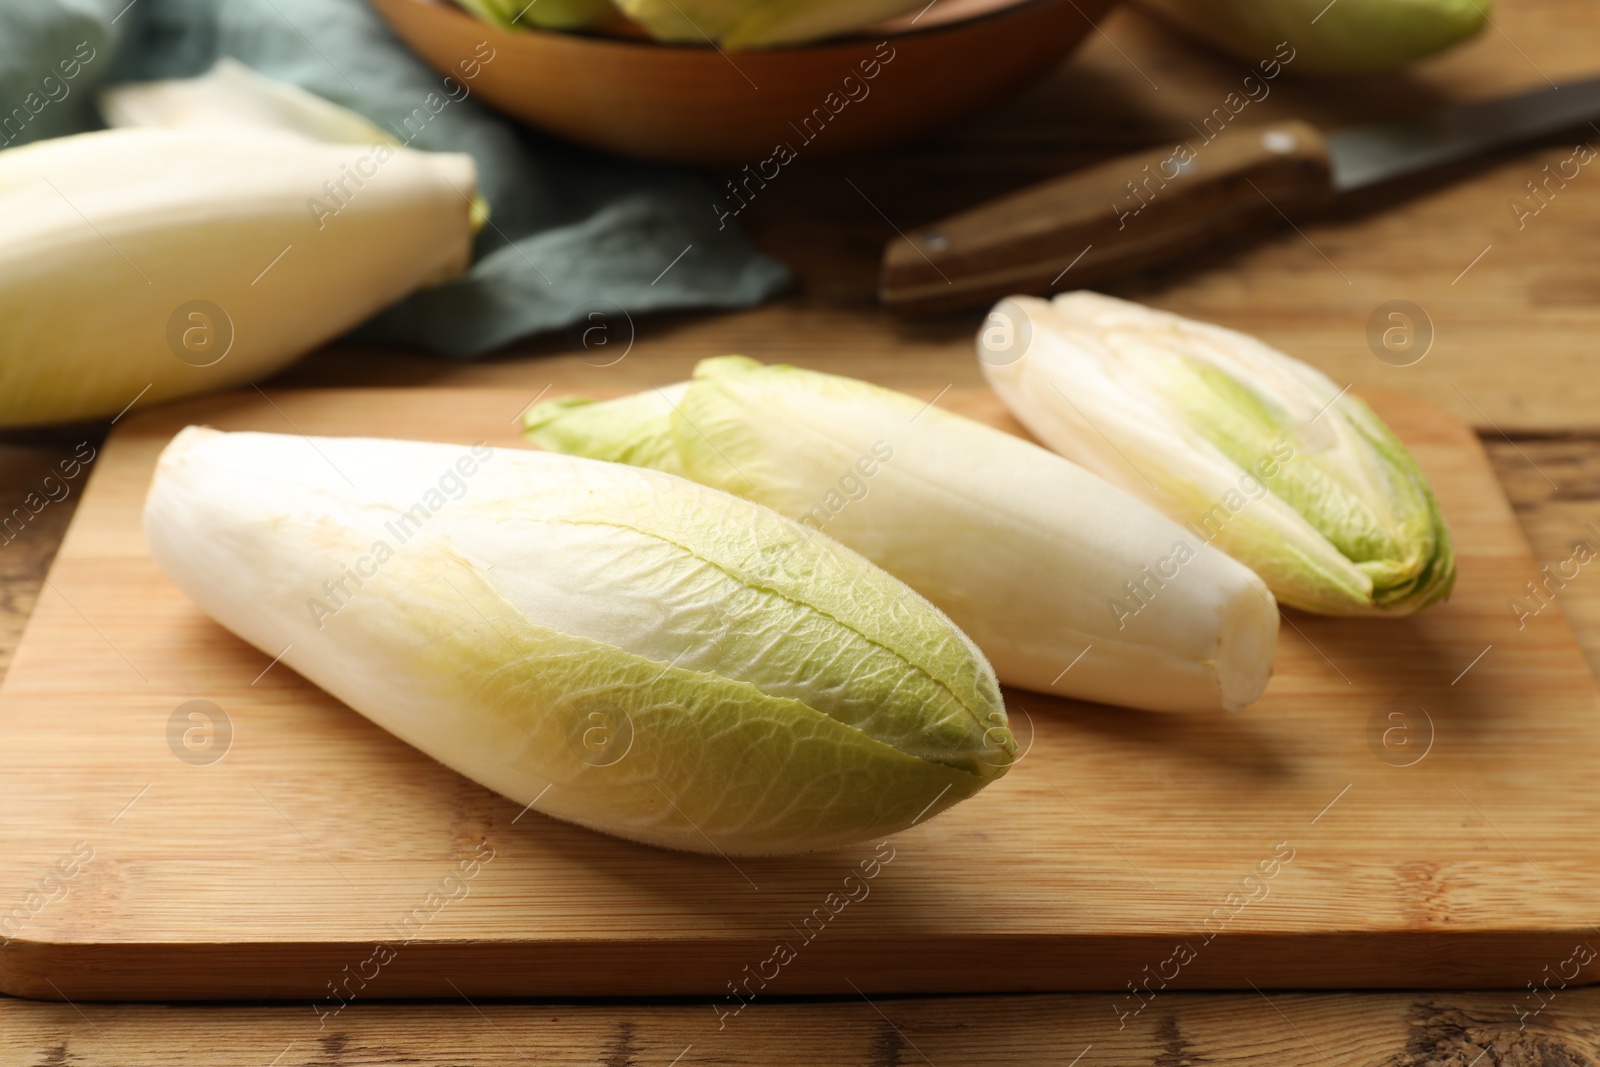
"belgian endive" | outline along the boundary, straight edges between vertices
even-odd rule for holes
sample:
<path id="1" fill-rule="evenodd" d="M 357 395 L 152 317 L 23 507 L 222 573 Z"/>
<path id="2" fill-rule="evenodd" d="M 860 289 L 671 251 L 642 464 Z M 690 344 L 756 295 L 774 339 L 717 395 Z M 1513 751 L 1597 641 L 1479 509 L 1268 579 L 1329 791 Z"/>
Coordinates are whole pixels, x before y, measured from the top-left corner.
<path id="1" fill-rule="evenodd" d="M 701 44 L 712 40 L 729 49 L 791 45 L 861 30 L 874 23 L 924 7 L 927 0 L 615 0 L 618 8 L 660 40 Z"/>
<path id="2" fill-rule="evenodd" d="M 1466 40 L 1490 24 L 1490 0 L 1342 0 L 1336 4 L 1323 0 L 1139 0 L 1140 4 L 1164 16 L 1184 30 L 1241 60 L 1276 75 L 1279 65 L 1299 75 L 1344 76 L 1396 69 Z M 1243 88 L 1261 94 L 1264 82 L 1246 77 Z"/>
<path id="3" fill-rule="evenodd" d="M 481 19 L 504 30 L 535 28 L 554 30 L 603 30 L 620 20 L 619 12 L 610 0 L 485 0 L 461 0 L 461 7 Z"/>
<path id="4" fill-rule="evenodd" d="M 1270 675 L 1278 617 L 1273 599 L 1255 575 L 1121 490 L 1036 445 L 918 399 L 856 380 L 733 357 L 702 360 L 691 382 L 602 403 L 560 398 L 535 407 L 524 418 L 530 437 L 545 448 L 668 470 L 764 504 L 801 523 L 810 543 L 836 539 L 884 567 L 939 606 L 974 639 L 1007 684 L 1148 710 L 1238 709 L 1259 697 Z"/>
<path id="5" fill-rule="evenodd" d="M 1020 296 L 1000 302 L 979 332 L 978 351 L 984 373 L 1015 416 L 1044 443 L 1157 506 L 1198 539 L 1214 544 L 1256 570 L 1284 603 L 1327 614 L 1409 614 L 1447 597 L 1456 576 L 1450 534 L 1433 494 L 1411 454 L 1367 404 L 1305 364 L 1243 334 L 1090 292 L 1076 292 L 1045 300 Z"/>
<path id="6" fill-rule="evenodd" d="M 468 155 L 423 153 L 364 138 L 352 143 L 325 138 L 364 137 L 371 125 L 307 94 L 257 92 L 262 78 L 216 82 L 206 107 L 185 109 L 170 102 L 178 87 L 145 86 L 108 97 L 114 118 L 181 127 L 106 130 L 47 140 L 0 152 L 0 321 L 0 428 L 109 416 L 129 407 L 256 380 L 275 372 L 318 344 L 338 336 L 418 287 L 461 273 L 469 262 L 474 223 L 475 167 Z M 295 132 L 299 113 L 308 113 L 309 132 Z"/>
<path id="7" fill-rule="evenodd" d="M 144 513 L 148 547 L 171 579 L 218 622 L 411 744 L 479 783 L 554 817 L 652 845 L 729 854 L 773 854 L 829 848 L 898 831 L 969 796 L 1007 771 L 1015 750 L 992 669 L 950 620 L 891 576 L 827 539 L 801 539 L 797 525 L 749 502 L 658 472 L 539 452 L 398 441 L 220 432 L 190 427 L 160 457 Z"/>

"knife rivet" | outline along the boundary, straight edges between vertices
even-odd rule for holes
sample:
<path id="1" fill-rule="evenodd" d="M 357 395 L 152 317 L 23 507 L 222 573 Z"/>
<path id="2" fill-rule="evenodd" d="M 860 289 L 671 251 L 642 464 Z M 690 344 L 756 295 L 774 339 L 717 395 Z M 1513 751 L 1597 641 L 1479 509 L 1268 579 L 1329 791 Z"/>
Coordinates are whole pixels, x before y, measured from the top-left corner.
<path id="1" fill-rule="evenodd" d="M 1280 130 L 1268 130 L 1261 135 L 1261 144 L 1266 151 L 1276 154 L 1284 154 L 1294 151 L 1297 145 L 1297 141 L 1294 135 L 1288 132 Z"/>
<path id="2" fill-rule="evenodd" d="M 948 236 L 941 232 L 930 232 L 923 237 L 922 244 L 930 251 L 939 252 L 944 250 L 948 247 L 950 242 Z"/>

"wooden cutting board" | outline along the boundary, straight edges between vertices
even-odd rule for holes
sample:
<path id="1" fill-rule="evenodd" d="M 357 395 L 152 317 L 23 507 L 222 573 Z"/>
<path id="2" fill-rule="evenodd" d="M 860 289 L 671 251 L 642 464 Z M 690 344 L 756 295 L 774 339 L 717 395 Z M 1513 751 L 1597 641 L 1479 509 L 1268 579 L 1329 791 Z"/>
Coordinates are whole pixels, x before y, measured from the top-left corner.
<path id="1" fill-rule="evenodd" d="M 730 860 L 652 850 L 526 813 L 414 751 L 209 621 L 155 569 L 141 542 L 139 511 L 157 451 L 185 423 L 292 433 L 376 435 L 519 446 L 515 417 L 533 397 L 506 390 L 411 389 L 228 395 L 128 416 L 103 448 L 0 696 L 0 991 L 75 999 L 300 998 L 323 1020 L 350 1001 L 397 996 L 693 994 L 722 1020 L 754 996 L 989 990 L 1107 990 L 1106 1023 L 1124 1026 L 1165 989 L 1561 985 L 1591 980 L 1599 914 L 1600 710 L 1594 682 L 1556 602 L 1520 623 L 1508 604 L 1539 571 L 1472 433 L 1435 409 L 1392 395 L 1371 396 L 1431 477 L 1456 537 L 1461 577 L 1451 603 L 1410 620 L 1341 621 L 1288 613 L 1267 698 L 1239 716 L 1165 717 L 1011 692 L 1008 700 L 1025 756 L 1010 775 L 968 803 L 886 842 L 798 858 Z M 948 391 L 940 404 L 1015 430 L 989 393 Z"/>

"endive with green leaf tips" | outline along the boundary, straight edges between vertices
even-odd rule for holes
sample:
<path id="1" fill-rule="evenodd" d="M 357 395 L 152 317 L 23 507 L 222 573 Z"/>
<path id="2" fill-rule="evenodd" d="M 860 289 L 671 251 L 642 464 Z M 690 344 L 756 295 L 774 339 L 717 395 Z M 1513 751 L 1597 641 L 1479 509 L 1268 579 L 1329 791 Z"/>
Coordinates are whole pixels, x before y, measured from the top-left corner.
<path id="1" fill-rule="evenodd" d="M 1332 615 L 1408 614 L 1448 597 L 1456 575 L 1449 531 L 1430 487 L 1410 453 L 1366 403 L 1309 366 L 1243 334 L 1090 292 L 1073 292 L 1048 301 L 1030 297 L 1007 298 L 995 307 L 977 336 L 982 371 L 1016 417 L 1044 443 L 1153 504 L 1191 532 L 1254 568 L 1285 604 Z"/>
<path id="2" fill-rule="evenodd" d="M 1247 64 L 1270 60 L 1275 54 L 1288 70 L 1302 74 L 1325 76 L 1349 75 L 1396 69 L 1441 51 L 1477 34 L 1489 23 L 1490 0 L 1210 0 L 1139 0 L 1140 4 L 1163 15 L 1193 35 L 1212 44 Z"/>
<path id="3" fill-rule="evenodd" d="M 1278 618 L 1272 596 L 1252 572 L 1192 537 L 1148 506 L 1045 449 L 919 399 L 852 379 L 730 356 L 701 361 L 691 382 L 604 403 L 563 397 L 534 407 L 524 418 L 530 438 L 545 448 L 662 469 L 747 497 L 796 520 L 813 541 L 834 537 L 905 581 L 961 625 L 993 663 L 1001 681 L 1031 689 L 1151 710 L 1194 711 L 1240 708 L 1259 697 L 1270 675 Z"/>
<path id="4" fill-rule="evenodd" d="M 847 33 L 922 7 L 927 0 L 616 0 L 617 6 L 659 40 L 700 44 L 714 40 L 726 48 L 737 49 L 796 44 Z"/>
<path id="5" fill-rule="evenodd" d="M 459 0 L 462 7 L 485 22 L 506 30 L 533 28 L 567 31 L 604 28 L 618 19 L 617 7 L 609 0 L 476 0 Z"/>
<path id="6" fill-rule="evenodd" d="M 147 500 L 144 525 L 151 554 L 174 582 L 214 619 L 406 741 L 491 789 L 557 818 L 645 843 L 706 853 L 775 854 L 828 848 L 895 833 L 968 797 L 1006 772 L 1016 751 L 993 672 L 973 644 L 943 615 L 891 576 L 827 539 L 803 539 L 796 524 L 749 502 L 661 473 L 539 452 L 394 441 L 225 432 L 189 427 L 163 451 Z"/>

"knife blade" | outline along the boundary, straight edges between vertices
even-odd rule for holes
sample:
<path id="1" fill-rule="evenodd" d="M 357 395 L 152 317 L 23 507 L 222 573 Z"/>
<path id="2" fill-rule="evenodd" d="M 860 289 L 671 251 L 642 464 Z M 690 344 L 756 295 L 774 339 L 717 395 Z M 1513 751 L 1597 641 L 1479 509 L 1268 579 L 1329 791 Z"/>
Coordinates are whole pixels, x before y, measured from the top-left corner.
<path id="1" fill-rule="evenodd" d="M 1343 194 L 1584 124 L 1600 117 L 1600 76 L 1563 86 L 1447 107 L 1428 114 L 1341 129 L 1325 134 L 1303 121 L 1249 126 L 1203 124 L 1196 138 L 1110 160 L 1010 194 L 912 231 L 885 246 L 880 277 L 880 299 L 893 309 L 914 315 L 979 307 L 1012 293 L 1040 293 L 1094 285 L 1171 261 L 1229 237 L 1331 206 Z"/>

